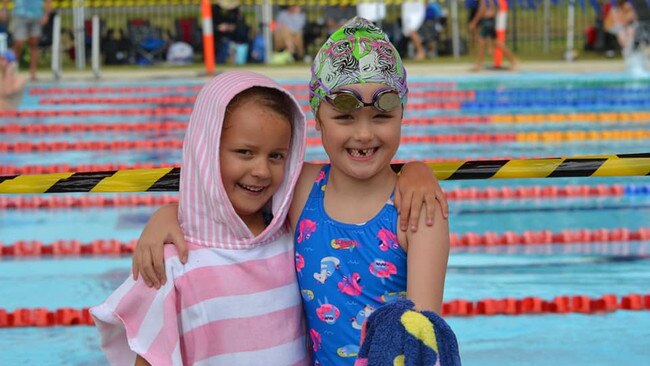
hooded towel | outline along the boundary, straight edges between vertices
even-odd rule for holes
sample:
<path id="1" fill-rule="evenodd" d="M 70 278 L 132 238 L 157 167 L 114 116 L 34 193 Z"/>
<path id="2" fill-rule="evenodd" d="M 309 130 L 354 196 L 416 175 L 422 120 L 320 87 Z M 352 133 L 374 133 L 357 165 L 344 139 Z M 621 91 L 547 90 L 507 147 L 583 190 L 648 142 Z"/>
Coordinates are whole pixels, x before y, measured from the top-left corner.
<path id="1" fill-rule="evenodd" d="M 306 122 L 297 102 L 287 91 L 270 79 L 251 72 L 228 72 L 218 76 L 206 84 L 197 97 L 184 141 L 180 188 L 179 220 L 190 250 L 187 263 L 181 265 L 174 245 L 165 245 L 165 262 L 167 281 L 159 290 L 147 287 L 141 279 L 134 281 L 130 278 L 102 304 L 90 310 L 100 331 L 102 346 L 110 363 L 114 365 L 133 365 L 137 353 L 153 365 L 296 365 L 307 364 L 300 298 L 294 270 L 293 242 L 285 221 L 294 187 L 301 169 L 304 154 Z M 236 94 L 255 86 L 274 88 L 289 96 L 294 112 L 291 148 L 286 161 L 285 179 L 272 199 L 273 220 L 260 235 L 254 236 L 234 211 L 220 180 L 219 145 L 226 107 Z"/>

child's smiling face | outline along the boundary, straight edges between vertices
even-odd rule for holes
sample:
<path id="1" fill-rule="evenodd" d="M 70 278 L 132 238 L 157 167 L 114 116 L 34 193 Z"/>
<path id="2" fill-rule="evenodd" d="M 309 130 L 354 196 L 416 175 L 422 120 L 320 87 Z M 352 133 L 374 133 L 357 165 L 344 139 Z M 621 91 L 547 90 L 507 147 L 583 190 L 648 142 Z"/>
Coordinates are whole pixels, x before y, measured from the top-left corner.
<path id="1" fill-rule="evenodd" d="M 275 193 L 283 182 L 285 170 L 285 162 L 290 149 L 291 131 L 291 122 L 269 108 L 250 100 L 237 106 L 226 118 L 221 138 L 220 158 L 222 182 L 228 197 L 235 211 L 249 227 L 262 217 L 262 209 Z"/>
<path id="2" fill-rule="evenodd" d="M 388 167 L 399 146 L 400 139 L 402 114 L 403 108 L 400 106 L 389 112 L 381 111 L 370 105 L 349 113 L 338 112 L 329 102 L 322 102 L 318 111 L 318 122 L 316 127 L 321 133 L 323 146 L 329 157 L 333 167 L 341 170 L 351 177 L 358 179 L 369 179 Z M 385 88 L 385 85 L 374 83 L 346 85 L 345 89 L 353 89 L 361 95 L 365 103 L 370 103 L 376 91 Z"/>

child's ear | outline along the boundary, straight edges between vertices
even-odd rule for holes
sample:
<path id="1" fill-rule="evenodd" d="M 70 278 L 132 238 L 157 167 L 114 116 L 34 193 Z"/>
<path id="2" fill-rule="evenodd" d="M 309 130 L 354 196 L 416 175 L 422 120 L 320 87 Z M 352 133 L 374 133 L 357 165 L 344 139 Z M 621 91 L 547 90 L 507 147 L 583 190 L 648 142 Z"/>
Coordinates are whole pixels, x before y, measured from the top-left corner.
<path id="1" fill-rule="evenodd" d="M 321 130 L 321 122 L 318 116 L 316 116 L 315 119 L 315 126 L 316 130 L 320 132 Z"/>

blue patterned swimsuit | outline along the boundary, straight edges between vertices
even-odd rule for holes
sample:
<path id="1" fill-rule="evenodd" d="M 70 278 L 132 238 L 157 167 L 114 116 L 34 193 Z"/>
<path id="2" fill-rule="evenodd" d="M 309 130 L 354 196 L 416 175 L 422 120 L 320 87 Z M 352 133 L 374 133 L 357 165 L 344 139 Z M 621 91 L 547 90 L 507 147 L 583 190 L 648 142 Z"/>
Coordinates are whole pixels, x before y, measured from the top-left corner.
<path id="1" fill-rule="evenodd" d="M 329 175 L 330 165 L 322 168 L 301 214 L 295 233 L 296 266 L 313 354 L 313 364 L 325 366 L 342 365 L 353 365 L 358 352 L 362 325 L 371 312 L 383 304 L 406 294 L 406 252 L 399 246 L 396 234 L 398 215 L 391 198 L 376 216 L 363 224 L 351 224 L 339 222 L 329 217 L 324 208 L 324 193 Z"/>

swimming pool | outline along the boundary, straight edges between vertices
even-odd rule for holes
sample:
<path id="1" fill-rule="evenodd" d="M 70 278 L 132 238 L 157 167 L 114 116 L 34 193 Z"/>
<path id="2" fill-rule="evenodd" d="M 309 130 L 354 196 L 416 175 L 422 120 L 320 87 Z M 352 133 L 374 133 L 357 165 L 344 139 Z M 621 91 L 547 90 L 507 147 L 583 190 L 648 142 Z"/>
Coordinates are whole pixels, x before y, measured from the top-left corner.
<path id="1" fill-rule="evenodd" d="M 650 80 L 630 80 L 626 75 L 526 74 L 440 78 L 412 78 L 409 104 L 402 134 L 413 138 L 401 145 L 396 159 L 449 160 L 536 157 L 648 152 Z M 0 125 L 39 126 L 40 130 L 16 132 L 2 130 L 0 140 L 10 145 L 0 153 L 0 166 L 16 175 L 37 166 L 43 171 L 58 171 L 68 166 L 93 168 L 103 164 L 134 166 L 142 163 L 159 164 L 180 162 L 180 151 L 176 148 L 151 149 L 143 145 L 109 148 L 96 142 L 160 140 L 175 141 L 181 139 L 189 105 L 201 82 L 164 80 L 130 83 L 39 85 L 24 96 L 21 118 L 9 115 L 0 116 Z M 648 294 L 650 279 L 650 240 L 610 240 L 604 242 L 457 246 L 451 253 L 444 301 L 539 297 L 551 301 L 557 296 L 585 295 L 595 299 L 607 295 Z M 441 185 L 456 198 L 450 200 L 450 230 L 460 238 L 472 232 L 481 238 L 548 231 L 559 237 L 563 231 L 585 229 L 593 239 L 601 229 L 635 232 L 650 228 L 650 180 L 646 177 L 444 181 Z M 644 364 L 650 357 L 646 342 L 650 333 L 649 310 L 554 314 L 452 316 L 447 319 L 457 334 L 463 361 L 466 365 L 569 365 Z M 10 312 L 18 308 L 79 309 L 99 303 L 129 275 L 129 256 L 6 256 L 0 256 L 0 308 Z M 60 239 L 77 239 L 85 243 L 98 239 L 131 240 L 138 237 L 143 224 L 156 206 L 144 204 L 110 205 L 69 203 L 87 194 L 67 194 L 68 201 L 43 209 L 17 208 L 7 203 L 0 210 L 0 239 L 5 247 L 22 240 L 38 240 L 47 243 Z M 76 365 L 105 364 L 95 329 L 89 326 L 0 328 L 0 364 Z M 306 106 L 305 80 L 280 80 L 291 86 Z M 315 143 L 308 145 L 306 160 L 325 160 L 324 151 Z M 79 132 L 56 132 L 66 126 L 101 126 Z M 19 143 L 33 144 L 29 152 L 16 149 Z M 151 122 L 152 128 L 141 131 L 132 126 Z M 167 128 L 155 127 L 178 122 L 180 126 Z M 161 196 L 166 193 L 146 193 L 139 196 Z M 6 195 L 4 200 L 19 200 L 16 195 Z M 310 137 L 318 136 L 312 127 Z"/>

